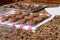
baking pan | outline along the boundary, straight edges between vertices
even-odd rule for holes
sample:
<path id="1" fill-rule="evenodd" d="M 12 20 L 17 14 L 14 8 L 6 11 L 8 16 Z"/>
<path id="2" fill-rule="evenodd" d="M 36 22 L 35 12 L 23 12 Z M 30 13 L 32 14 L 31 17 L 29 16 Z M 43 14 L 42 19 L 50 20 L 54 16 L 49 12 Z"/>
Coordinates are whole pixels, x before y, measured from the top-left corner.
<path id="1" fill-rule="evenodd" d="M 36 7 L 40 6 L 39 5 L 43 6 L 40 8 L 35 9 L 37 10 L 33 10 L 21 9 L 20 7 L 21 12 L 22 11 L 34 12 L 40 11 L 46 8 L 48 6 L 45 4 L 41 4 L 31 3 Z M 24 2 L 23 1 L 24 5 L 29 5 L 30 3 L 29 3 Z M 5 5 L 1 7 L 7 6 L 8 5 Z M 20 2 L 16 2 L 16 4 L 18 3 Z M 11 6 L 11 8 L 12 8 L 12 7 Z M 15 8 L 14 7 L 14 9 L 15 9 Z"/>
<path id="2" fill-rule="evenodd" d="M 41 22 L 37 23 L 39 24 L 32 25 L 20 24 L 19 24 L 16 22 L 12 22 L 12 23 L 8 21 L 4 21 L 0 20 L 1 25 L 7 25 L 9 27 L 14 28 L 27 30 L 32 30 L 30 31 L 35 32 L 37 28 L 49 21 L 53 19 L 55 16 L 56 15 L 50 14 L 46 14 L 50 17 L 46 19 L 45 19 Z M 16 12 L 14 10 L 6 13 L 8 14 L 9 13 L 10 14 Z M 0 15 L 0 17 L 1 17 L 1 16 Z"/>

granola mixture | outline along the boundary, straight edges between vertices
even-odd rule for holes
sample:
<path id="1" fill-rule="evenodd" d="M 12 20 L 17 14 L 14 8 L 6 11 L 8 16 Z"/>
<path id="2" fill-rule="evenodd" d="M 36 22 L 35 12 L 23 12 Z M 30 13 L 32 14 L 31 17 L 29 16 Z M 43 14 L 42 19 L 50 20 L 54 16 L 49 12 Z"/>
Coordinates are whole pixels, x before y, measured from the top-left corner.
<path id="1" fill-rule="evenodd" d="M 33 33 L 33 32 L 20 29 L 16 29 L 4 27 L 1 26 L 0 29 L 0 40 L 60 40 L 60 16 L 55 16 L 55 18 L 49 22 L 48 22 L 37 29 L 35 33 Z"/>

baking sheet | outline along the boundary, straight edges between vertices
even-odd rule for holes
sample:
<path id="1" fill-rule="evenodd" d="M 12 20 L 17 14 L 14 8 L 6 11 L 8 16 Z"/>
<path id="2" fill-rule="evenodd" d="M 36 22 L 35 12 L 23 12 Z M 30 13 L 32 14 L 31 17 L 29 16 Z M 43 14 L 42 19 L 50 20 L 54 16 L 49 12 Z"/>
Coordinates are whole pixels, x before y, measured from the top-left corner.
<path id="1" fill-rule="evenodd" d="M 27 30 L 32 30 L 30 31 L 35 32 L 37 28 L 49 21 L 53 19 L 55 15 L 49 14 L 48 16 L 50 17 L 46 19 L 39 23 L 35 25 L 31 25 L 21 24 L 16 23 L 18 22 L 14 22 L 4 21 L 0 20 L 0 24 L 5 25 L 7 25 L 9 27 L 14 28 Z M 13 11 L 8 12 L 4 14 L 5 15 L 11 13 L 15 13 L 14 9 Z M 0 19 L 1 17 L 2 15 L 0 15 Z"/>
<path id="2" fill-rule="evenodd" d="M 48 6 L 45 4 L 41 4 L 43 6 L 41 8 L 37 8 L 37 10 L 32 10 L 20 9 L 22 11 L 34 12 L 40 11 L 46 8 Z M 35 7 L 38 7 L 40 4 L 32 3 Z M 26 5 L 29 5 L 31 3 L 22 2 Z M 2 8 L 5 6 L 6 6 L 8 5 L 3 5 Z M 13 9 L 15 9 L 14 7 Z M 17 3 L 18 3 L 18 2 L 17 1 Z"/>
<path id="3" fill-rule="evenodd" d="M 16 9 L 10 8 L 4 8 L 0 7 L 0 15 L 10 11 L 14 10 Z"/>

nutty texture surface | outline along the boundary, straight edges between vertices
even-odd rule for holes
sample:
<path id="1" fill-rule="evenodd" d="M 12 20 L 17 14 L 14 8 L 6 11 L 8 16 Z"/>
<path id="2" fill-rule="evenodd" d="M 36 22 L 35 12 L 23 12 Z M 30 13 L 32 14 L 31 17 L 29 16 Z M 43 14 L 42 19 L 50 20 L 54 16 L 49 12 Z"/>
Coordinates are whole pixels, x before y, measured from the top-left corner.
<path id="1" fill-rule="evenodd" d="M 33 33 L 33 32 L 20 29 L 9 28 L 6 26 L 0 26 L 0 40 L 60 40 L 60 16 L 56 16 L 54 19 L 49 22 L 48 22 L 45 24 L 41 26 L 37 29 L 35 33 Z"/>

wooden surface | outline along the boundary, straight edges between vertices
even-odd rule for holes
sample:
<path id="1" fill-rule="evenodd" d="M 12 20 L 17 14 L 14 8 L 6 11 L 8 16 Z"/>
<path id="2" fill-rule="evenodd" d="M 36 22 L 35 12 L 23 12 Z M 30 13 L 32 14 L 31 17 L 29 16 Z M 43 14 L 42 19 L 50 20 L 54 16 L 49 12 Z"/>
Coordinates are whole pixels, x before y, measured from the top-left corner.
<path id="1" fill-rule="evenodd" d="M 45 3 L 60 3 L 60 0 L 0 0 L 0 6 L 3 5 L 8 4 L 14 2 L 20 1 L 29 2 L 34 2 Z"/>
<path id="2" fill-rule="evenodd" d="M 32 2 L 32 0 L 24 0 L 24 2 Z"/>
<path id="3" fill-rule="evenodd" d="M 13 0 L 0 0 L 0 6 L 3 5 L 8 4 L 13 2 Z"/>
<path id="4" fill-rule="evenodd" d="M 23 1 L 25 0 L 13 0 L 13 2 Z"/>
<path id="5" fill-rule="evenodd" d="M 0 6 L 7 4 L 14 2 L 22 1 L 24 0 L 0 0 Z"/>
<path id="6" fill-rule="evenodd" d="M 46 0 L 32 0 L 32 2 L 46 2 Z"/>
<path id="7" fill-rule="evenodd" d="M 60 0 L 23 0 L 26 2 L 36 2 L 47 3 L 60 3 Z"/>
<path id="8" fill-rule="evenodd" d="M 48 0 L 48 3 L 60 3 L 60 0 Z"/>

